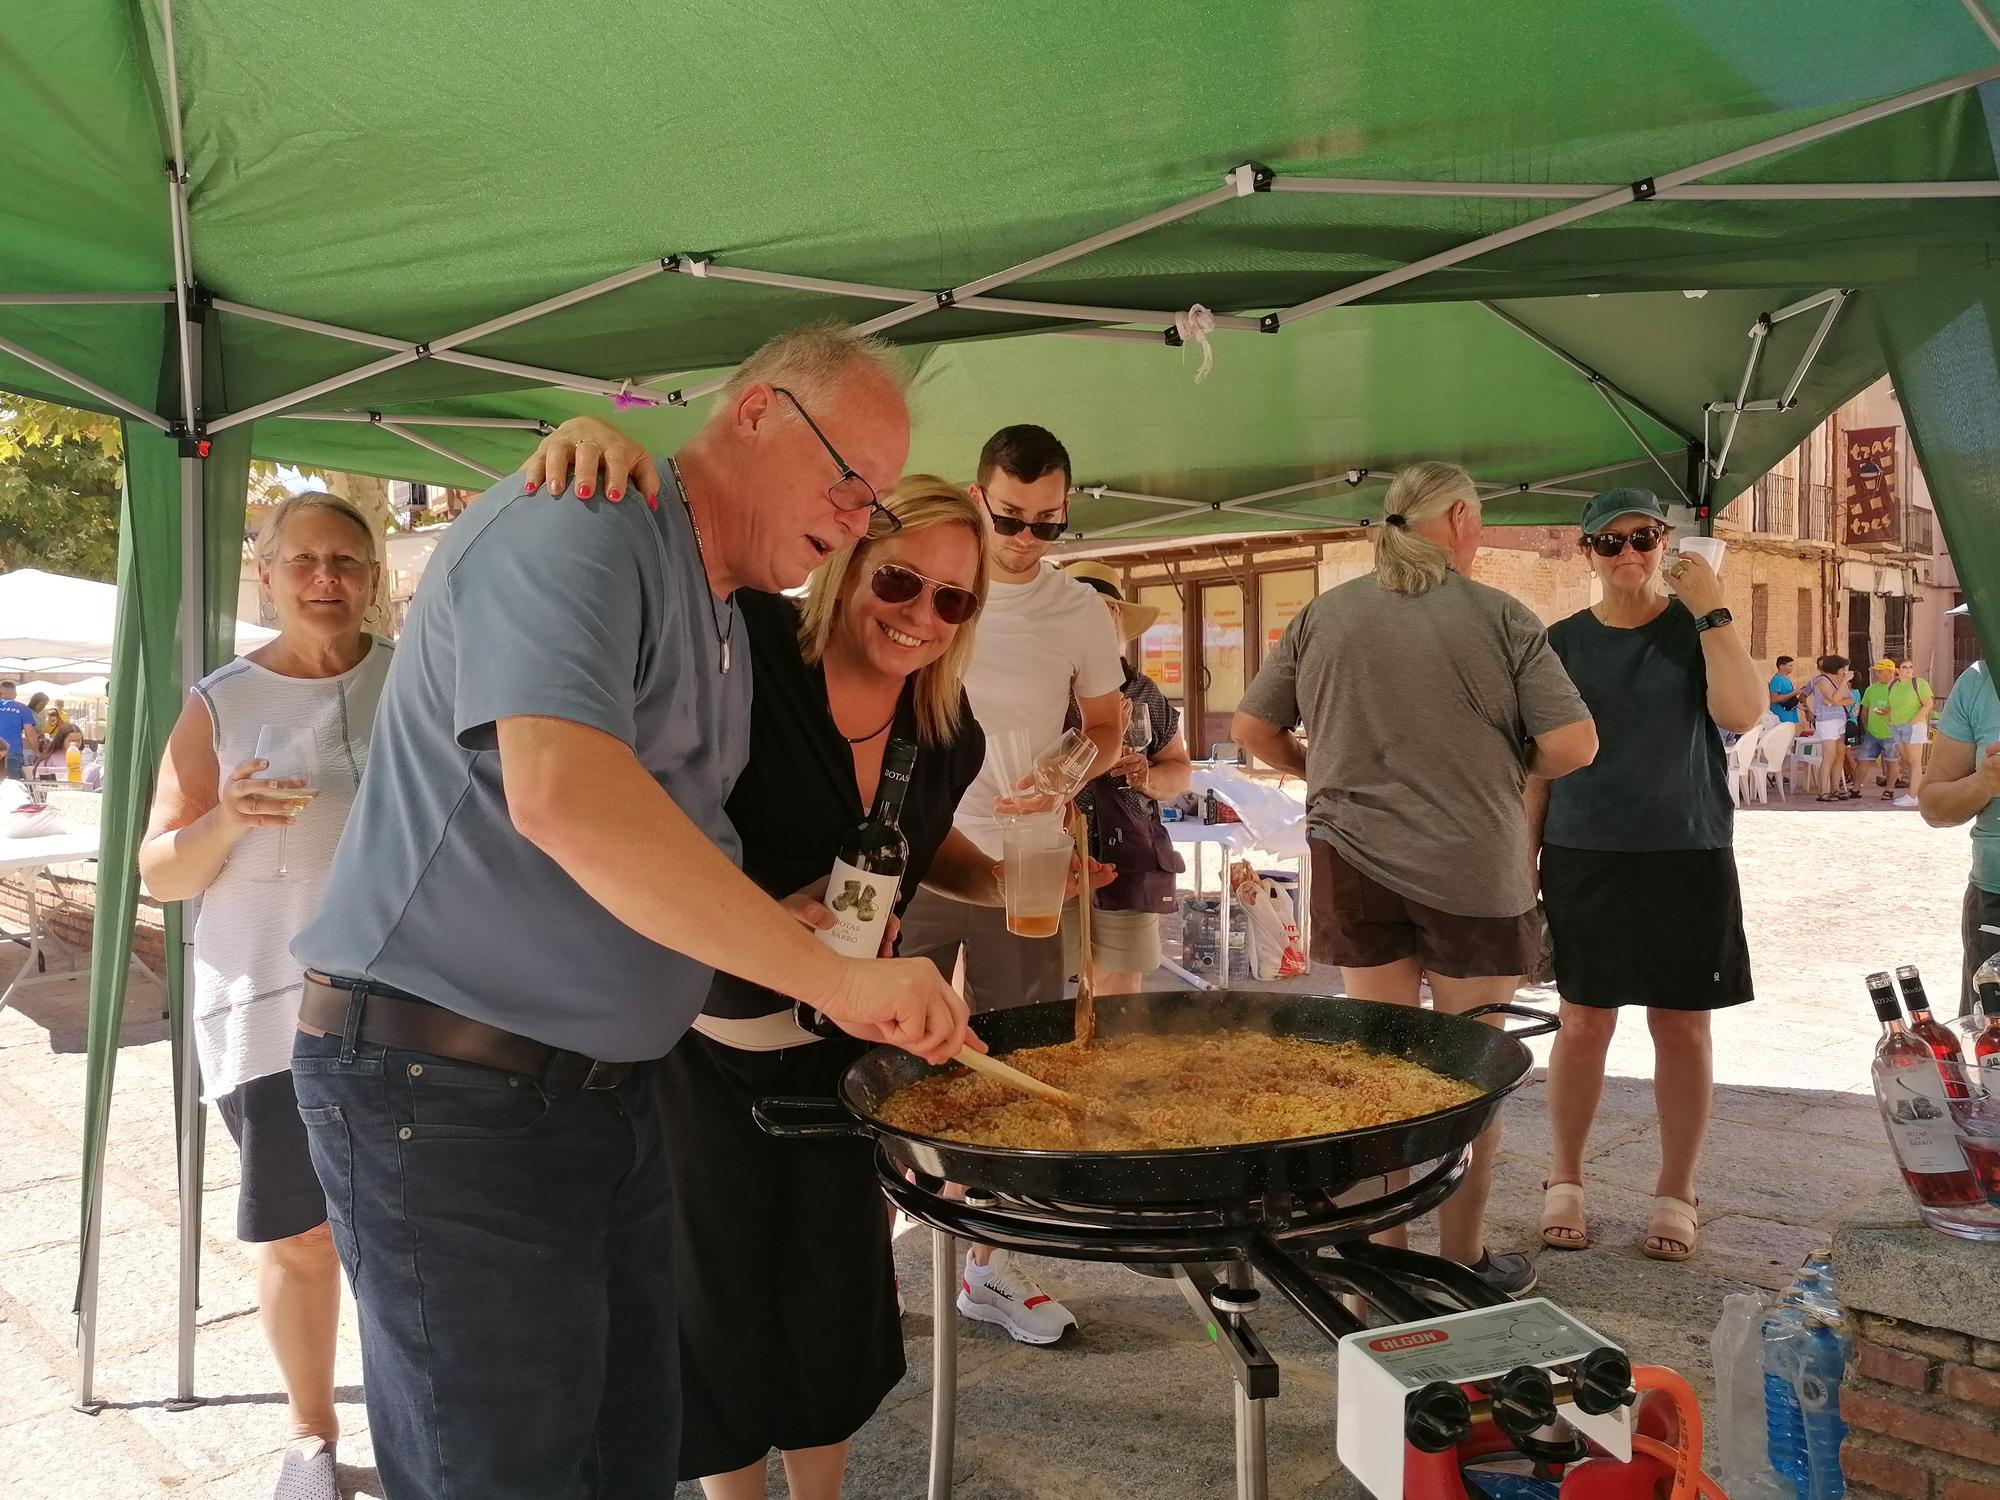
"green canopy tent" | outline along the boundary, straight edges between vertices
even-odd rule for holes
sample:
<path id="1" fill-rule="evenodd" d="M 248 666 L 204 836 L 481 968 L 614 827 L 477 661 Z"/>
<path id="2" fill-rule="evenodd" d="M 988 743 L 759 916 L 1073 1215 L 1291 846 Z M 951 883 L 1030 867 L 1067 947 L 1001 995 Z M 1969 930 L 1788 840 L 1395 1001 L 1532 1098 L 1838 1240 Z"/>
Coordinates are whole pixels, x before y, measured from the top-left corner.
<path id="1" fill-rule="evenodd" d="M 127 455 L 114 751 L 93 972 L 78 1400 L 89 1401 L 104 1130 L 149 774 L 185 683 L 224 651 L 250 457 L 471 485 L 517 465 L 543 424 L 635 394 L 664 403 L 625 416 L 663 447 L 689 433 L 728 366 L 771 332 L 816 318 L 866 325 L 912 349 L 918 466 L 956 475 L 1000 421 L 1041 420 L 1065 434 L 1080 465 L 1072 526 L 1093 539 L 1294 530 L 1363 515 L 1388 471 L 1416 455 L 1464 461 L 1502 521 L 1568 518 L 1589 489 L 1629 481 L 1719 507 L 1886 367 L 1894 373 L 1990 653 L 2000 645 L 2000 381 L 1996 381 L 2000 31 L 1977 0 L 1831 0 L 1808 11 L 1766 0 L 1377 7 L 1353 0 L 1119 1 L 1094 7 L 1025 0 L 996 13 L 939 4 L 624 7 L 464 0 L 273 9 L 243 0 L 86 0 L 0 26 L 0 389 L 92 407 L 123 420 Z M 201 1112 L 182 1090 L 182 1397 L 191 1396 Z"/>

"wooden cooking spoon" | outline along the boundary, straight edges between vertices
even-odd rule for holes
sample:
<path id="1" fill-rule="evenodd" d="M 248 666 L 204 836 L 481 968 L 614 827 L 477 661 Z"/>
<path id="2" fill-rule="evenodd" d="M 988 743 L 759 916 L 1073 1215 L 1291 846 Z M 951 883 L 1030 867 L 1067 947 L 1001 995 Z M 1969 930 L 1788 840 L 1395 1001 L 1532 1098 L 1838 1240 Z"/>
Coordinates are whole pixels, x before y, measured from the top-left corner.
<path id="1" fill-rule="evenodd" d="M 1071 829 L 1083 878 L 1077 904 L 1077 921 L 1079 964 L 1078 986 L 1074 1010 L 1074 1037 L 1079 1046 L 1090 1047 L 1096 1039 L 1095 996 L 1092 957 L 1091 922 L 1092 896 L 1089 877 L 1090 867 L 1087 818 L 1080 811 L 1073 820 Z"/>
<path id="2" fill-rule="evenodd" d="M 1146 1134 L 1145 1128 L 1134 1118 L 1121 1109 L 1066 1091 L 996 1058 L 962 1046 L 954 1060 L 975 1072 L 995 1079 L 1080 1117 L 1086 1117 L 1130 1131 L 1142 1137 Z"/>

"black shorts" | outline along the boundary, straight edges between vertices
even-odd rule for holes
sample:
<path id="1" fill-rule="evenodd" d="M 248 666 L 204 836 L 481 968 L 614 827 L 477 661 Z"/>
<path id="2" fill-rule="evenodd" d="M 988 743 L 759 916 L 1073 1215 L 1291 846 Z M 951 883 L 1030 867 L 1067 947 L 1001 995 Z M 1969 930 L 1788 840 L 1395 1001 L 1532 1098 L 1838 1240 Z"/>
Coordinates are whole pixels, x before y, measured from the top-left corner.
<path id="1" fill-rule="evenodd" d="M 778 1449 L 814 1448 L 843 1441 L 858 1431 L 902 1378 L 905 1366 L 885 1197 L 876 1176 L 872 1143 L 863 1139 L 781 1140 L 762 1132 L 751 1116 L 752 1103 L 765 1096 L 831 1097 L 842 1072 L 867 1046 L 846 1036 L 777 1051 L 747 1052 L 690 1032 L 656 1067 L 676 1203 L 674 1256 L 679 1288 L 682 1408 L 680 1474 L 684 1480 L 737 1470 Z"/>
<path id="2" fill-rule="evenodd" d="M 1558 991 L 1565 1002 L 1596 1008 L 1628 1006 L 1706 1012 L 1754 999 L 1734 850 L 1596 851 L 1545 845 L 1540 853 L 1543 901 L 1552 940 Z"/>
<path id="3" fill-rule="evenodd" d="M 300 1118 L 292 1074 L 287 1070 L 250 1080 L 215 1101 L 215 1107 L 239 1150 L 241 1160 L 236 1237 L 245 1243 L 265 1243 L 293 1237 L 323 1225 L 328 1219 L 325 1196 L 311 1161 L 305 1128 Z"/>

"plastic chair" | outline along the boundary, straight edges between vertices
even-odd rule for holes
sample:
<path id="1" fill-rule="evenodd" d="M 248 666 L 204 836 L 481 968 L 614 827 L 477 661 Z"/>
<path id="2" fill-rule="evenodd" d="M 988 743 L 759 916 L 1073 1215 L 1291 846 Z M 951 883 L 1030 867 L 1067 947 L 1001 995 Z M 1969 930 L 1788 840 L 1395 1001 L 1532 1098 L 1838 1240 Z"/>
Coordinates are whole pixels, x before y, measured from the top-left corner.
<path id="1" fill-rule="evenodd" d="M 1750 780 L 1752 759 L 1764 732 L 1759 725 L 1740 735 L 1726 752 L 1730 790 L 1733 803 L 1740 808 L 1746 800 Z"/>
<path id="2" fill-rule="evenodd" d="M 1781 802 L 1789 799 L 1789 764 L 1798 726 L 1788 722 L 1781 722 L 1761 736 L 1752 770 L 1752 783 L 1758 802 L 1767 801 L 1767 778 L 1776 780 Z"/>

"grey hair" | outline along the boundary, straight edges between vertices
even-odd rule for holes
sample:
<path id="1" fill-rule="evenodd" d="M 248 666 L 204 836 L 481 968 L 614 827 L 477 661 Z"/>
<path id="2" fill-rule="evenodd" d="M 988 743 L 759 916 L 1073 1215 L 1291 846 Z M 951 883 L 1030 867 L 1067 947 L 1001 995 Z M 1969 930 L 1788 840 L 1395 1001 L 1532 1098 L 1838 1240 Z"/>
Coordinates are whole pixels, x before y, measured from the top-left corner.
<path id="1" fill-rule="evenodd" d="M 1374 540 L 1375 576 L 1382 587 L 1401 594 L 1420 595 L 1439 585 L 1454 566 L 1451 554 L 1443 545 L 1414 533 L 1416 524 L 1444 515 L 1462 501 L 1477 511 L 1481 504 L 1474 482 L 1461 467 L 1440 461 L 1421 461 L 1397 472 L 1383 499 L 1384 520 Z"/>
<path id="2" fill-rule="evenodd" d="M 378 564 L 377 542 L 374 527 L 362 512 L 350 501 L 322 491 L 302 491 L 289 496 L 277 506 L 258 534 L 254 548 L 256 560 L 265 567 L 275 566 L 279 543 L 285 523 L 299 511 L 313 509 L 327 510 L 339 514 L 353 523 L 367 539 L 370 564 Z"/>
<path id="3" fill-rule="evenodd" d="M 900 395 L 908 389 L 909 375 L 896 351 L 885 342 L 837 323 L 818 323 L 780 334 L 766 341 L 739 366 L 722 389 L 714 411 L 719 416 L 731 409 L 746 390 L 758 384 L 785 387 L 808 407 L 833 401 L 843 380 L 860 365 L 873 369 Z"/>

